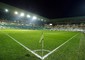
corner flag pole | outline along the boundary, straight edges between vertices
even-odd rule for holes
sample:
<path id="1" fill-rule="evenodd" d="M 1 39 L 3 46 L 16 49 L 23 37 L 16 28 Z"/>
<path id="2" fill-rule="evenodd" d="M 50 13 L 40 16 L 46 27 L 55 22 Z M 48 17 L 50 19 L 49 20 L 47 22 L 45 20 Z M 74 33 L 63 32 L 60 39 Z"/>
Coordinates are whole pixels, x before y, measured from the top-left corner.
<path id="1" fill-rule="evenodd" d="M 42 55 L 43 57 L 43 53 L 44 43 L 44 33 L 42 31 L 41 37 L 39 43 L 41 43 L 41 45 Z"/>

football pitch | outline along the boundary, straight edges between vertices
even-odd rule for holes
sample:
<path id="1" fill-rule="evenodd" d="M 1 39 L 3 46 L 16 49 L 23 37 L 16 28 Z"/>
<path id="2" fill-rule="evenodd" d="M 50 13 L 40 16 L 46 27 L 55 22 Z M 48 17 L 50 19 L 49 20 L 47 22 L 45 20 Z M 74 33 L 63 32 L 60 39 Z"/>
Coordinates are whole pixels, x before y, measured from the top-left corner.
<path id="1" fill-rule="evenodd" d="M 26 30 L 10 29 L 2 29 L 4 30 L 0 30 L 0 60 L 85 60 L 85 56 L 84 58 L 85 54 L 85 34 L 80 32 L 64 31 L 57 31 L 41 30 Z"/>

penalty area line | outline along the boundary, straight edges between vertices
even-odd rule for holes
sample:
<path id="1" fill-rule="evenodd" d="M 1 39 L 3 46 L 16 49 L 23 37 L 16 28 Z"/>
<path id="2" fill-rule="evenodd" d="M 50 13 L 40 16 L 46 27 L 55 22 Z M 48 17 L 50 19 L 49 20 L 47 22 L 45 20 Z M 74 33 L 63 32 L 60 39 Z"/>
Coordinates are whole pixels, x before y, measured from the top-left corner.
<path id="1" fill-rule="evenodd" d="M 80 33 L 76 34 L 67 40 L 67 41 L 60 45 L 56 48 L 41 58 L 44 59 L 53 53 L 57 50 L 64 45 L 69 41 L 79 34 Z"/>
<path id="2" fill-rule="evenodd" d="M 20 45 L 33 54 L 37 57 L 41 59 L 42 59 L 42 57 L 30 49 L 28 48 L 24 45 L 11 36 L 8 34 L 4 34 L 9 37 L 13 40 Z"/>

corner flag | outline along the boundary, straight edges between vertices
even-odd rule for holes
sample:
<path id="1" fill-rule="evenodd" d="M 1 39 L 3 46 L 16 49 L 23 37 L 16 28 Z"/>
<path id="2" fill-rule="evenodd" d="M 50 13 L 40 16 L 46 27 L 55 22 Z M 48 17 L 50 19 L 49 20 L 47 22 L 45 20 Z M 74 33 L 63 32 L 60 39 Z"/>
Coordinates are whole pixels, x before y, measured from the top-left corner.
<path id="1" fill-rule="evenodd" d="M 39 42 L 40 43 L 43 41 L 44 37 L 43 31 Z"/>

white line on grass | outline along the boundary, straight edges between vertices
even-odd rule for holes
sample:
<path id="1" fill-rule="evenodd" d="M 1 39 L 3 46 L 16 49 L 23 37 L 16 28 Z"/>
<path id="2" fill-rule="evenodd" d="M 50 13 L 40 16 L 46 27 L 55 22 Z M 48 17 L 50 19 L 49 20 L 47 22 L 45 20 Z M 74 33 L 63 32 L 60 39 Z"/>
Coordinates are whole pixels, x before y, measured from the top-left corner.
<path id="1" fill-rule="evenodd" d="M 34 50 L 34 52 L 40 51 L 44 50 L 42 51 L 50 52 L 50 50 L 42 49 L 37 49 L 39 50 Z"/>
<path id="2" fill-rule="evenodd" d="M 21 43 L 8 34 L 4 34 L 6 35 L 12 39 L 16 42 L 27 50 L 29 51 L 42 60 L 42 57 L 30 49 L 25 46 Z"/>
<path id="3" fill-rule="evenodd" d="M 50 52 L 44 56 L 43 57 L 39 55 L 30 49 L 25 46 L 21 43 L 8 34 L 4 34 L 6 35 L 12 39 L 23 47 L 27 50 L 29 51 L 42 60 L 43 60 L 53 53 L 58 49 L 64 45 L 65 44 L 76 36 L 79 34 L 76 34 L 69 39 L 65 42 Z"/>
<path id="4" fill-rule="evenodd" d="M 54 52 L 65 44 L 76 36 L 79 34 L 77 34 L 73 36 L 65 42 L 53 50 L 41 58 L 43 59 L 43 60 L 51 54 L 54 53 Z"/>

